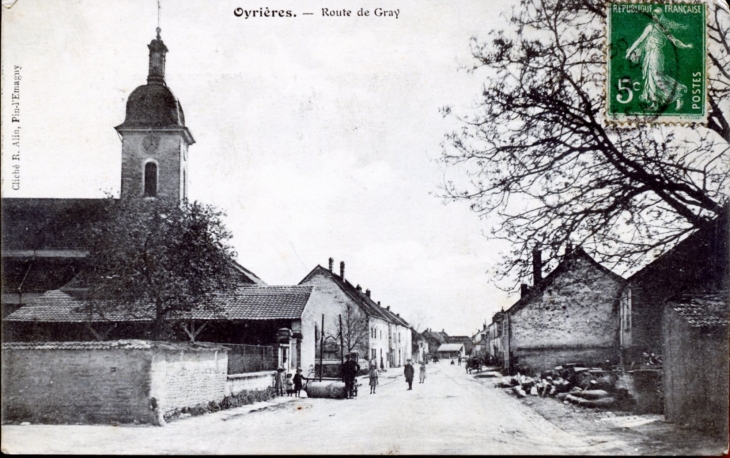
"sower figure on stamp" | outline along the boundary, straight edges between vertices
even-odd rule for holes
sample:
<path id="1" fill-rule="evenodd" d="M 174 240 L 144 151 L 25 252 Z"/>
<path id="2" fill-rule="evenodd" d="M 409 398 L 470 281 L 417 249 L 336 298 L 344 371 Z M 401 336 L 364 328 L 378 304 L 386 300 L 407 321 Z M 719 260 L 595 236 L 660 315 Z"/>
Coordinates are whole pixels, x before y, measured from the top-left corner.
<path id="1" fill-rule="evenodd" d="M 668 40 L 679 49 L 687 49 L 692 48 L 693 44 L 685 44 L 673 36 L 671 32 L 686 28 L 686 26 L 667 19 L 662 8 L 658 7 L 652 10 L 652 21 L 647 25 L 642 34 L 631 46 L 626 53 L 626 59 L 633 63 L 641 63 L 643 83 L 643 90 L 640 96 L 640 100 L 648 104 L 647 109 L 653 111 L 669 105 L 676 101 L 676 110 L 680 109 L 682 105 L 682 96 L 687 93 L 687 86 L 677 81 L 665 72 L 664 63 L 664 48 Z"/>
<path id="2" fill-rule="evenodd" d="M 411 361 L 409 358 L 404 368 L 404 373 L 406 381 L 408 384 L 408 389 L 406 390 L 412 390 L 412 385 L 415 371 L 412 365 L 411 366 Z"/>

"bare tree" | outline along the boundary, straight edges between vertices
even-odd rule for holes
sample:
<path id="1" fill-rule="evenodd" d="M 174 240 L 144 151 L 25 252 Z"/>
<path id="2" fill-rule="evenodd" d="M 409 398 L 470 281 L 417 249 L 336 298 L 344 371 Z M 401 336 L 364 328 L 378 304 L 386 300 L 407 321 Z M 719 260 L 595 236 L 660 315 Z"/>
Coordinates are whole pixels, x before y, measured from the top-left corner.
<path id="1" fill-rule="evenodd" d="M 546 264 L 554 265 L 568 242 L 581 246 L 607 266 L 627 273 L 668 249 L 718 215 L 728 199 L 727 187 L 730 159 L 729 97 L 730 85 L 730 14 L 713 3 L 709 8 L 710 23 L 709 38 L 711 66 L 709 92 L 711 111 L 707 127 L 644 127 L 625 129 L 610 127 L 604 122 L 605 32 L 605 0 L 522 0 L 512 13 L 504 30 L 493 32 L 488 43 L 471 38 L 472 53 L 476 62 L 468 71 L 484 72 L 486 80 L 477 109 L 461 118 L 463 128 L 446 136 L 442 158 L 449 174 L 442 189 L 446 201 L 467 201 L 474 212 L 492 223 L 488 236 L 509 241 L 513 247 L 497 270 L 497 279 L 513 278 L 512 289 L 530 273 L 529 254 L 534 247 L 541 247 Z M 451 107 L 441 109 L 445 117 L 452 113 Z"/>
<path id="2" fill-rule="evenodd" d="M 338 344 L 342 342 L 344 352 L 348 354 L 354 351 L 361 352 L 360 356 L 370 357 L 362 352 L 367 351 L 370 331 L 368 316 L 356 305 L 348 302 L 342 311 L 341 320 L 342 325 L 340 331 L 340 321 L 339 317 L 333 317 L 331 328 L 337 331 L 333 336 L 337 341 Z"/>

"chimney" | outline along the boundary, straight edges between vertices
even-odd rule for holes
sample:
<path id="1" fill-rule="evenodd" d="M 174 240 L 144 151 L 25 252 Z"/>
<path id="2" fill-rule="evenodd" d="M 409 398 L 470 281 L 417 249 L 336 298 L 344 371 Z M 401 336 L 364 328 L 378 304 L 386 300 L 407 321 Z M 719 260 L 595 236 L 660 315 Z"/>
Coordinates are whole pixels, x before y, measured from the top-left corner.
<path id="1" fill-rule="evenodd" d="M 385 308 L 389 311 L 390 310 L 390 306 L 388 306 Z"/>
<path id="2" fill-rule="evenodd" d="M 329 271 L 332 272 L 333 270 L 333 265 L 334 261 L 333 258 L 330 257 L 329 260 Z"/>
<path id="3" fill-rule="evenodd" d="M 536 248 L 532 250 L 533 264 L 533 286 L 539 285 L 542 281 L 542 268 L 541 251 Z"/>
<path id="4" fill-rule="evenodd" d="M 485 331 L 487 326 L 485 322 L 483 325 L 483 331 L 484 329 Z"/>
<path id="5" fill-rule="evenodd" d="M 520 290 L 521 298 L 523 298 L 528 294 L 529 290 L 529 288 L 527 284 L 523 283 L 520 286 Z"/>
<path id="6" fill-rule="evenodd" d="M 366 289 L 366 295 L 369 299 L 371 296 L 371 291 L 368 289 Z"/>
<path id="7" fill-rule="evenodd" d="M 346 262 L 342 261 L 340 263 L 340 275 L 342 280 L 345 280 L 345 263 Z"/>
<path id="8" fill-rule="evenodd" d="M 381 305 L 381 301 L 379 301 L 377 303 L 379 307 Z"/>
<path id="9" fill-rule="evenodd" d="M 362 289 L 360 285 L 359 284 L 356 286 L 356 290 L 359 292 L 362 292 Z"/>

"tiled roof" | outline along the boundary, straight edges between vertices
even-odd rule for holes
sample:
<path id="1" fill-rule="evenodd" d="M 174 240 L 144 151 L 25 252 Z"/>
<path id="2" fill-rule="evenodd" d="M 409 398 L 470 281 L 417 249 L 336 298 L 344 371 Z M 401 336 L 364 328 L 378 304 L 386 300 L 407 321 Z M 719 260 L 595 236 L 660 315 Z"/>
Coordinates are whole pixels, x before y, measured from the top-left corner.
<path id="1" fill-rule="evenodd" d="M 18 322 L 106 322 L 111 321 L 120 322 L 143 321 L 152 321 L 152 314 L 134 317 L 120 311 L 110 312 L 103 315 L 97 312 L 93 313 L 83 311 L 87 306 L 86 302 L 60 290 L 51 290 L 38 297 L 30 299 L 28 303 L 5 318 L 5 321 Z"/>
<path id="2" fill-rule="evenodd" d="M 215 319 L 248 320 L 299 319 L 313 291 L 314 286 L 266 286 L 264 287 L 242 287 L 232 292 L 217 296 L 215 303 L 221 306 L 223 311 L 218 313 L 202 310 L 193 312 L 192 318 L 207 320 Z"/>
<path id="3" fill-rule="evenodd" d="M 405 320 L 394 313 L 379 305 L 369 297 L 362 291 L 360 291 L 347 280 L 332 272 L 318 265 L 300 282 L 300 285 L 305 282 L 316 273 L 322 273 L 326 275 L 338 285 L 351 299 L 357 303 L 366 314 L 373 316 L 394 324 L 406 327 L 411 327 Z"/>
<path id="4" fill-rule="evenodd" d="M 114 341 L 94 341 L 48 342 L 15 342 L 2 344 L 2 349 L 4 350 L 97 350 L 120 349 L 150 349 L 155 348 L 171 350 L 184 350 L 188 351 L 193 350 L 218 350 L 227 351 L 226 347 L 217 344 L 194 342 L 196 343 L 184 342 L 155 342 L 143 340 L 118 340 Z"/>
<path id="5" fill-rule="evenodd" d="M 299 319 L 313 291 L 313 286 L 275 286 L 251 287 L 241 287 L 229 293 L 216 295 L 210 310 L 200 309 L 187 313 L 184 317 L 199 320 L 260 320 Z M 151 321 L 154 315 L 130 316 L 122 311 L 109 313 L 104 316 L 81 311 L 85 302 L 59 290 L 54 290 L 34 299 L 4 319 L 8 321 L 19 322 L 58 322 Z"/>
<path id="6" fill-rule="evenodd" d="M 440 352 L 452 352 L 459 351 L 465 346 L 461 343 L 448 343 L 440 345 L 437 351 Z"/>
<path id="7" fill-rule="evenodd" d="M 690 294 L 683 295 L 668 301 L 667 304 L 681 316 L 685 319 L 690 326 L 695 327 L 705 327 L 728 326 L 729 301 L 730 295 L 728 291 L 721 292 Z"/>
<path id="8" fill-rule="evenodd" d="M 433 340 L 435 340 L 440 343 L 444 343 L 446 341 L 444 337 L 440 334 L 442 333 L 427 330 L 422 333 L 422 334 L 425 338 L 429 338 Z"/>

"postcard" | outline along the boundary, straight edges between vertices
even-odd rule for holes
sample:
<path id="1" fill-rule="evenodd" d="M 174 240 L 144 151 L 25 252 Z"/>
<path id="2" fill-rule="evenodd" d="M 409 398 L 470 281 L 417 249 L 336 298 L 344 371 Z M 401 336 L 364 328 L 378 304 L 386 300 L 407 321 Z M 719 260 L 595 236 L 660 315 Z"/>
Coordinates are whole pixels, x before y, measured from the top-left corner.
<path id="1" fill-rule="evenodd" d="M 2 452 L 10 454 L 417 454 L 717 455 L 728 453 L 728 365 L 730 160 L 730 9 L 725 1 L 522 0 L 254 1 L 248 0 L 2 0 Z"/>

